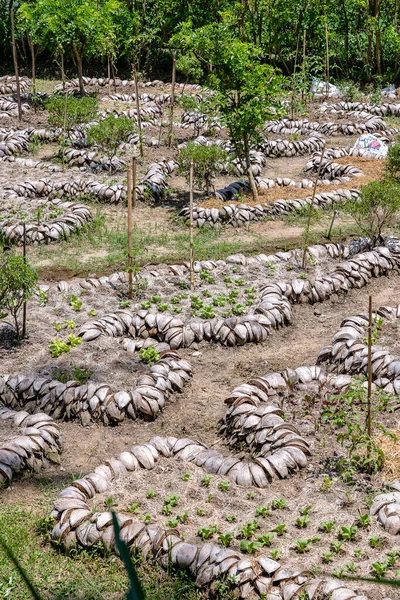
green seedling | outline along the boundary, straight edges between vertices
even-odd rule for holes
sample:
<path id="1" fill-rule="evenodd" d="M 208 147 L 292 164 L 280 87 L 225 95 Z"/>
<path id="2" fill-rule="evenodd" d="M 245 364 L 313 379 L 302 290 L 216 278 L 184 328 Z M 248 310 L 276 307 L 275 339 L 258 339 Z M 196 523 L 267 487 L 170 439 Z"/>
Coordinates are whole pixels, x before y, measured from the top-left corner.
<path id="1" fill-rule="evenodd" d="M 308 507 L 301 508 L 299 509 L 300 515 L 305 516 L 307 516 L 309 513 L 312 507 L 310 506 L 306 506 Z"/>
<path id="2" fill-rule="evenodd" d="M 80 299 L 79 301 L 76 295 L 71 295 L 69 303 L 72 308 L 77 312 L 79 312 L 81 309 L 83 305 L 83 303 Z"/>
<path id="3" fill-rule="evenodd" d="M 208 487 L 210 485 L 211 479 L 211 475 L 204 475 L 202 478 L 201 483 L 204 487 Z"/>
<path id="4" fill-rule="evenodd" d="M 96 312 L 94 308 L 92 308 L 88 310 L 87 314 L 90 316 L 95 317 L 97 313 Z"/>
<path id="5" fill-rule="evenodd" d="M 174 304 L 179 304 L 181 302 L 181 298 L 179 297 L 172 297 L 170 300 L 171 303 Z"/>
<path id="6" fill-rule="evenodd" d="M 309 552 L 311 549 L 310 540 L 308 539 L 303 539 L 301 540 L 295 540 L 294 543 L 296 552 L 301 553 Z"/>
<path id="7" fill-rule="evenodd" d="M 205 297 L 211 298 L 212 297 L 212 293 L 210 291 L 206 289 L 207 290 L 203 290 L 202 295 Z"/>
<path id="8" fill-rule="evenodd" d="M 215 314 L 214 309 L 212 305 L 204 305 L 199 311 L 199 317 L 203 319 L 211 319 L 215 317 Z"/>
<path id="9" fill-rule="evenodd" d="M 190 474 L 189 472 L 185 472 L 183 476 L 182 475 L 182 479 L 184 482 L 188 482 L 190 478 Z"/>
<path id="10" fill-rule="evenodd" d="M 177 306 L 173 306 L 171 310 L 172 310 L 173 313 L 178 314 L 182 313 L 182 308 Z"/>
<path id="11" fill-rule="evenodd" d="M 341 552 L 343 544 L 343 542 L 333 541 L 330 544 L 330 549 L 332 553 L 338 554 Z"/>
<path id="12" fill-rule="evenodd" d="M 167 505 L 167 504 L 171 506 L 171 507 L 175 507 L 177 504 L 180 497 L 179 495 L 171 495 L 168 497 L 164 498 L 164 504 Z"/>
<path id="13" fill-rule="evenodd" d="M 150 366 L 155 362 L 159 360 L 160 359 L 160 355 L 154 346 L 150 346 L 147 348 L 141 348 L 139 352 L 139 355 L 140 359 Z"/>
<path id="14" fill-rule="evenodd" d="M 348 563 L 344 566 L 344 570 L 347 572 L 351 573 L 355 573 L 355 572 L 357 568 L 354 562 L 349 562 L 351 563 Z"/>
<path id="15" fill-rule="evenodd" d="M 253 554 L 263 547 L 261 543 L 256 541 L 250 542 L 247 540 L 242 540 L 240 543 L 240 550 L 245 553 L 252 554 Z"/>
<path id="16" fill-rule="evenodd" d="M 322 554 L 321 558 L 323 562 L 327 564 L 331 562 L 332 562 L 333 559 L 335 555 L 335 553 L 330 552 L 326 552 Z"/>
<path id="17" fill-rule="evenodd" d="M 138 511 L 141 504 L 140 502 L 135 502 L 137 503 L 132 503 L 128 505 L 128 511 L 133 514 L 137 514 Z"/>
<path id="18" fill-rule="evenodd" d="M 65 353 L 69 352 L 71 348 L 68 344 L 61 340 L 51 340 L 50 344 L 48 346 L 49 349 L 53 358 L 56 358 Z"/>
<path id="19" fill-rule="evenodd" d="M 276 532 L 278 537 L 283 536 L 286 530 L 286 524 L 282 523 L 278 523 L 272 531 Z"/>
<path id="20" fill-rule="evenodd" d="M 230 482 L 228 481 L 223 481 L 218 484 L 218 487 L 221 491 L 226 492 L 228 491 L 230 486 Z"/>
<path id="21" fill-rule="evenodd" d="M 211 503 L 213 501 L 213 497 L 211 493 L 209 494 L 208 495 L 206 501 L 207 503 Z"/>
<path id="22" fill-rule="evenodd" d="M 381 540 L 379 536 L 371 536 L 368 540 L 368 544 L 369 544 L 371 548 L 376 548 L 381 542 Z"/>
<path id="23" fill-rule="evenodd" d="M 150 524 L 152 516 L 151 518 L 151 516 L 148 512 L 146 515 L 143 515 L 139 516 L 139 519 L 143 520 L 146 525 Z"/>
<path id="24" fill-rule="evenodd" d="M 359 515 L 357 522 L 360 527 L 365 528 L 369 526 L 371 521 L 371 518 L 369 514 L 365 514 L 363 515 Z"/>
<path id="25" fill-rule="evenodd" d="M 205 527 L 198 530 L 197 534 L 202 540 L 206 540 L 212 538 L 215 533 L 217 533 L 217 526 L 215 525 L 210 525 L 210 527 Z"/>
<path id="26" fill-rule="evenodd" d="M 189 511 L 185 511 L 184 513 L 176 515 L 178 520 L 181 524 L 186 524 L 187 520 L 188 522 L 189 515 Z"/>
<path id="27" fill-rule="evenodd" d="M 53 325 L 56 331 L 58 332 L 62 330 L 63 329 L 63 325 L 57 322 L 54 322 Z"/>
<path id="28" fill-rule="evenodd" d="M 148 310 L 151 306 L 151 302 L 147 300 L 141 302 L 141 308 L 144 309 Z"/>
<path id="29" fill-rule="evenodd" d="M 169 307 L 168 303 L 161 303 L 157 304 L 157 309 L 161 312 L 165 312 L 167 311 Z"/>
<path id="30" fill-rule="evenodd" d="M 268 516 L 269 512 L 269 508 L 265 506 L 258 506 L 256 510 L 255 516 L 257 517 L 260 516 L 264 518 Z"/>
<path id="31" fill-rule="evenodd" d="M 233 523 L 237 521 L 237 516 L 234 514 L 230 515 L 226 514 L 225 517 L 226 521 L 230 523 Z"/>
<path id="32" fill-rule="evenodd" d="M 244 279 L 240 278 L 233 280 L 236 282 L 234 283 L 240 286 L 243 286 L 245 282 L 244 283 Z"/>
<path id="33" fill-rule="evenodd" d="M 270 555 L 273 560 L 279 560 L 279 559 L 281 555 L 281 550 L 276 548 L 270 550 Z"/>
<path id="34" fill-rule="evenodd" d="M 221 545 L 225 547 L 229 547 L 234 537 L 232 533 L 229 533 L 225 534 L 221 534 L 218 536 L 218 540 L 221 544 Z"/>
<path id="35" fill-rule="evenodd" d="M 179 522 L 178 519 L 171 519 L 166 522 L 166 525 L 171 528 L 175 528 L 177 527 Z"/>
<path id="36" fill-rule="evenodd" d="M 319 528 L 320 530 L 324 532 L 329 533 L 331 532 L 335 524 L 335 521 L 331 522 L 324 521 L 320 523 Z"/>
<path id="37" fill-rule="evenodd" d="M 287 506 L 287 504 L 285 500 L 283 499 L 273 499 L 271 503 L 271 508 L 274 510 L 281 509 L 285 509 Z"/>
<path id="38" fill-rule="evenodd" d="M 196 515 L 201 516 L 205 516 L 206 512 L 204 509 L 200 508 L 196 510 Z"/>
<path id="39" fill-rule="evenodd" d="M 156 495 L 156 491 L 152 489 L 149 489 L 147 492 L 146 497 L 149 499 L 151 499 L 155 497 Z"/>
<path id="40" fill-rule="evenodd" d="M 299 528 L 305 528 L 308 526 L 309 522 L 309 518 L 308 514 L 306 514 L 301 516 L 296 519 L 296 526 Z"/>
<path id="41" fill-rule="evenodd" d="M 104 505 L 107 510 L 110 510 L 113 506 L 117 506 L 118 505 L 118 501 L 113 499 L 112 497 L 109 497 L 104 500 Z"/>
<path id="42" fill-rule="evenodd" d="M 268 534 L 261 535 L 256 538 L 258 542 L 259 542 L 263 545 L 262 546 L 268 547 L 271 546 L 272 542 L 272 541 L 274 538 L 274 534 L 272 533 L 266 533 Z"/>
<path id="43" fill-rule="evenodd" d="M 76 328 L 76 324 L 74 320 L 70 319 L 68 320 L 66 320 L 65 323 L 67 329 L 74 329 Z"/>
<path id="44" fill-rule="evenodd" d="M 130 305 L 130 301 L 128 300 L 124 300 L 120 301 L 120 308 L 124 309 L 129 307 Z"/>
<path id="45" fill-rule="evenodd" d="M 356 539 L 358 531 L 358 527 L 356 526 L 342 526 L 338 534 L 339 539 L 341 539 L 345 541 L 353 541 Z"/>
<path id="46" fill-rule="evenodd" d="M 364 554 L 362 550 L 360 549 L 354 549 L 353 553 L 356 558 L 360 559 L 362 558 Z"/>
<path id="47" fill-rule="evenodd" d="M 152 304 L 158 304 L 162 301 L 162 297 L 158 295 L 154 295 L 150 297 L 152 298 L 150 299 Z"/>
<path id="48" fill-rule="evenodd" d="M 46 306 L 48 302 L 48 296 L 44 290 L 40 289 L 38 290 L 39 302 L 38 300 L 39 306 Z"/>
<path id="49" fill-rule="evenodd" d="M 240 537 L 247 539 L 250 539 L 255 531 L 257 530 L 259 526 L 257 522 L 255 520 L 250 522 L 248 522 L 244 525 L 240 527 L 239 526 L 239 531 Z"/>
<path id="50" fill-rule="evenodd" d="M 162 514 L 166 516 L 170 516 L 172 513 L 172 506 L 169 504 L 164 504 L 163 508 L 162 509 Z"/>
<path id="51" fill-rule="evenodd" d="M 386 562 L 382 563 L 380 562 L 376 562 L 371 565 L 371 568 L 375 574 L 378 578 L 379 579 L 384 577 L 386 573 L 388 568 L 388 564 Z"/>

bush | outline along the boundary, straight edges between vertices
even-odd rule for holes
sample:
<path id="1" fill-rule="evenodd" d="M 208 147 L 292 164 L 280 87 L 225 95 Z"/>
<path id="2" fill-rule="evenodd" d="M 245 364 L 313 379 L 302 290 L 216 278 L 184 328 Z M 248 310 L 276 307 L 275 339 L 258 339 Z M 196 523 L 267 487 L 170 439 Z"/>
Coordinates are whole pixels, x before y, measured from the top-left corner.
<path id="1" fill-rule="evenodd" d="M 390 178 L 396 182 L 396 183 L 400 184 L 400 142 L 397 142 L 389 147 L 386 164 L 386 177 Z"/>
<path id="2" fill-rule="evenodd" d="M 132 119 L 125 117 L 116 118 L 114 115 L 110 114 L 105 119 L 98 123 L 91 126 L 88 131 L 87 136 L 87 140 L 89 145 L 97 144 L 108 157 L 110 172 L 112 167 L 111 163 L 112 159 L 117 153 L 119 145 L 126 140 L 129 134 L 137 133 L 137 128 L 135 123 Z"/>
<path id="3" fill-rule="evenodd" d="M 212 179 L 228 160 L 228 153 L 222 148 L 216 144 L 209 146 L 197 145 L 192 142 L 180 150 L 178 158 L 179 167 L 178 172 L 184 175 L 189 182 L 190 165 L 192 159 L 194 162 L 194 179 L 196 184 L 200 187 L 204 185 L 207 195 L 212 185 Z"/>
<path id="4" fill-rule="evenodd" d="M 400 187 L 395 180 L 387 180 L 383 181 L 374 181 L 361 188 L 361 198 L 357 201 L 351 202 L 347 204 L 346 209 L 355 220 L 361 231 L 365 235 L 369 237 L 375 242 L 381 237 L 383 229 L 389 225 L 394 225 L 394 220 L 397 214 L 400 210 Z"/>
<path id="5" fill-rule="evenodd" d="M 346 102 L 354 102 L 362 100 L 363 95 L 355 83 L 351 81 L 343 81 L 339 83 L 338 82 L 337 86 L 340 90 L 342 99 Z"/>
<path id="6" fill-rule="evenodd" d="M 5 264 L 2 264 L 0 270 L 0 317 L 3 318 L 9 313 L 13 319 L 17 336 L 18 339 L 20 335 L 19 314 L 24 303 L 35 294 L 38 277 L 35 269 L 26 262 L 22 256 L 15 256 L 11 255 L 6 258 Z"/>
<path id="7" fill-rule="evenodd" d="M 96 98 L 87 96 L 79 99 L 68 95 L 63 96 L 54 96 L 48 99 L 45 103 L 45 108 L 50 114 L 49 119 L 49 123 L 55 127 L 67 130 L 67 131 L 83 123 L 88 123 L 96 118 L 98 110 L 98 101 Z"/>

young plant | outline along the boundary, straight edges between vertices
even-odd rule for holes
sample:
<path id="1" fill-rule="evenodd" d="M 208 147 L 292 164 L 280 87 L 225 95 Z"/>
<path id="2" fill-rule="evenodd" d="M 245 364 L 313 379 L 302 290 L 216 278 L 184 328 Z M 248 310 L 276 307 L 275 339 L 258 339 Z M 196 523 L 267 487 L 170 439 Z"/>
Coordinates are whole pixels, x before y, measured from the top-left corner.
<path id="1" fill-rule="evenodd" d="M 208 487 L 210 485 L 211 479 L 211 475 L 204 475 L 202 478 L 201 483 L 204 487 Z"/>
<path id="2" fill-rule="evenodd" d="M 303 539 L 299 540 L 294 540 L 295 548 L 296 552 L 301 553 L 309 552 L 311 549 L 310 540 L 308 539 Z"/>
<path id="3" fill-rule="evenodd" d="M 268 516 L 269 512 L 269 508 L 265 506 L 258 506 L 256 510 L 255 516 L 257 517 L 260 516 L 264 518 Z"/>
<path id="4" fill-rule="evenodd" d="M 218 540 L 221 544 L 221 545 L 225 547 L 229 547 L 234 537 L 232 533 L 229 533 L 225 534 L 221 534 L 218 536 Z"/>
<path id="5" fill-rule="evenodd" d="M 166 505 L 170 505 L 171 507 L 175 507 L 177 504 L 180 497 L 179 495 L 171 495 L 168 497 L 164 498 L 164 504 Z"/>
<path id="6" fill-rule="evenodd" d="M 56 358 L 65 353 L 69 352 L 71 348 L 67 343 L 61 340 L 51 340 L 50 344 L 48 346 L 49 349 L 53 358 Z"/>
<path id="7" fill-rule="evenodd" d="M 245 539 L 240 542 L 240 550 L 245 553 L 252 554 L 254 554 L 258 550 L 262 548 L 262 544 L 259 542 L 255 541 L 249 542 L 249 541 Z"/>
<path id="8" fill-rule="evenodd" d="M 281 510 L 286 508 L 287 506 L 287 504 L 285 500 L 283 499 L 273 499 L 271 503 L 271 508 L 274 510 L 280 509 Z"/>
<path id="9" fill-rule="evenodd" d="M 308 526 L 309 522 L 309 518 L 308 514 L 307 514 L 299 516 L 296 520 L 296 526 L 299 528 L 305 528 Z"/>
<path id="10" fill-rule="evenodd" d="M 369 514 L 368 513 L 363 515 L 360 514 L 357 520 L 358 525 L 362 528 L 365 528 L 369 526 L 371 521 L 371 518 Z"/>
<path id="11" fill-rule="evenodd" d="M 150 524 L 152 516 L 151 518 L 151 516 L 148 512 L 146 515 L 142 515 L 138 518 L 142 520 L 143 520 L 146 525 Z"/>
<path id="12" fill-rule="evenodd" d="M 323 562 L 328 564 L 328 563 L 332 562 L 333 559 L 336 553 L 330 552 L 326 552 L 322 554 L 321 558 Z"/>
<path id="13" fill-rule="evenodd" d="M 147 492 L 146 497 L 149 499 L 151 499 L 155 497 L 156 495 L 156 491 L 153 489 L 149 489 Z"/>
<path id="14" fill-rule="evenodd" d="M 132 503 L 127 507 L 129 512 L 133 514 L 137 514 L 138 511 L 141 504 L 140 502 L 135 502 L 137 503 Z"/>
<path id="15" fill-rule="evenodd" d="M 196 509 L 196 515 L 201 516 L 205 516 L 206 512 L 204 509 L 200 508 Z"/>
<path id="16" fill-rule="evenodd" d="M 77 312 L 79 312 L 81 309 L 83 305 L 83 303 L 82 301 L 78 299 L 76 295 L 71 295 L 69 303 L 72 308 Z"/>
<path id="17" fill-rule="evenodd" d="M 205 527 L 198 530 L 197 534 L 203 541 L 212 538 L 215 533 L 217 533 L 217 526 L 215 525 L 210 525 L 209 527 Z"/>
<path id="18" fill-rule="evenodd" d="M 272 531 L 276 532 L 278 537 L 283 536 L 286 530 L 286 524 L 282 523 L 278 523 Z"/>
<path id="19" fill-rule="evenodd" d="M 167 521 L 166 524 L 168 527 L 173 528 L 175 529 L 178 525 L 179 522 L 178 519 L 171 519 Z"/>
<path id="20" fill-rule="evenodd" d="M 353 541 L 356 539 L 358 531 L 358 527 L 356 526 L 342 526 L 338 535 L 338 537 L 344 541 Z"/>
<path id="21" fill-rule="evenodd" d="M 324 532 L 329 533 L 331 532 L 335 524 L 335 521 L 331 522 L 327 521 L 320 522 L 319 529 Z"/>
<path id="22" fill-rule="evenodd" d="M 107 157 L 109 168 L 109 173 L 111 174 L 113 165 L 112 160 L 117 154 L 120 144 L 128 139 L 128 136 L 137 132 L 136 124 L 134 120 L 128 117 L 119 115 L 118 117 L 113 114 L 109 114 L 103 119 L 89 128 L 87 134 L 87 141 L 89 145 L 98 145 Z"/>
<path id="23" fill-rule="evenodd" d="M 147 348 L 141 348 L 139 354 L 140 359 L 142 360 L 150 366 L 152 366 L 152 364 L 160 359 L 160 355 L 154 346 L 150 346 Z"/>
<path id="24" fill-rule="evenodd" d="M 68 342 L 67 342 L 72 348 L 82 344 L 82 338 L 79 337 L 74 335 L 75 334 L 69 334 L 68 337 Z"/>
<path id="25" fill-rule="evenodd" d="M 255 521 L 251 521 L 247 522 L 244 526 L 239 527 L 239 533 L 240 537 L 247 539 L 251 538 L 253 534 L 259 527 L 258 523 L 254 520 Z"/>
<path id="26" fill-rule="evenodd" d="M 272 541 L 274 538 L 274 534 L 272 533 L 268 533 L 256 537 L 257 541 L 261 543 L 263 547 L 264 546 L 267 547 L 271 546 L 272 542 Z"/>
<path id="27" fill-rule="evenodd" d="M 343 544 L 343 542 L 332 541 L 330 544 L 330 549 L 332 553 L 338 554 L 341 552 Z"/>
<path id="28" fill-rule="evenodd" d="M 381 540 L 379 536 L 372 536 L 368 539 L 368 543 L 372 549 L 378 547 L 381 542 Z"/>
<path id="29" fill-rule="evenodd" d="M 273 560 L 279 560 L 281 554 L 281 550 L 276 548 L 270 550 L 270 555 Z"/>
<path id="30" fill-rule="evenodd" d="M 228 481 L 223 481 L 218 484 L 218 487 L 221 491 L 226 492 L 228 491 L 230 486 L 230 482 Z"/>
<path id="31" fill-rule="evenodd" d="M 230 515 L 226 514 L 225 517 L 226 521 L 229 523 L 233 523 L 237 521 L 237 516 L 234 514 Z"/>
<path id="32" fill-rule="evenodd" d="M 386 562 L 380 563 L 382 562 L 376 562 L 371 565 L 371 567 L 374 573 L 379 579 L 384 577 L 386 573 L 388 568 L 388 564 Z"/>
<path id="33" fill-rule="evenodd" d="M 189 516 L 189 511 L 185 511 L 184 513 L 180 514 L 177 515 L 177 520 L 182 524 L 186 524 L 188 520 Z"/>
<path id="34" fill-rule="evenodd" d="M 184 482 L 188 482 L 190 478 L 190 474 L 189 472 L 185 472 L 183 476 L 182 475 L 182 479 Z"/>
<path id="35" fill-rule="evenodd" d="M 8 255 L 4 256 L 0 260 L 0 319 L 5 318 L 9 313 L 13 319 L 17 338 L 19 339 L 22 333 L 19 320 L 21 311 L 23 306 L 33 295 L 37 288 L 38 274 L 22 256 Z"/>

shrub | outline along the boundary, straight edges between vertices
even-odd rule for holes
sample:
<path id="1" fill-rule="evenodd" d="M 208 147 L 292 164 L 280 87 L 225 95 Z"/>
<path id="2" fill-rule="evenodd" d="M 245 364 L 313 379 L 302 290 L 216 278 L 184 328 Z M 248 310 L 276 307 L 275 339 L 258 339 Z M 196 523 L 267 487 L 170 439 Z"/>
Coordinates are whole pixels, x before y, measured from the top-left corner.
<path id="1" fill-rule="evenodd" d="M 381 237 L 383 229 L 389 225 L 393 225 L 396 215 L 400 209 L 400 187 L 395 180 L 388 180 L 384 181 L 374 181 L 369 183 L 361 188 L 361 198 L 357 201 L 348 203 L 346 208 L 356 222 L 363 234 L 369 237 L 375 242 Z"/>
<path id="2" fill-rule="evenodd" d="M 9 255 L 1 266 L 0 271 L 0 318 L 5 318 L 9 312 L 13 320 L 17 336 L 20 339 L 20 333 L 19 315 L 24 303 L 35 293 L 38 277 L 35 269 L 29 265 L 22 256 Z"/>
<path id="3" fill-rule="evenodd" d="M 79 99 L 72 96 L 54 96 L 48 99 L 45 103 L 45 107 L 50 114 L 49 119 L 49 124 L 53 126 L 67 130 L 67 131 L 80 124 L 90 122 L 96 118 L 98 109 L 98 101 L 96 98 L 87 96 Z"/>
<path id="4" fill-rule="evenodd" d="M 98 145 L 108 158 L 110 174 L 112 169 L 112 158 L 117 155 L 118 148 L 121 143 L 126 140 L 129 135 L 137 132 L 137 128 L 135 123 L 132 119 L 125 117 L 116 118 L 113 114 L 109 114 L 106 118 L 98 123 L 91 126 L 87 133 L 87 141 L 89 145 Z"/>
<path id="5" fill-rule="evenodd" d="M 194 178 L 195 182 L 200 188 L 204 185 L 206 193 L 209 194 L 212 186 L 212 180 L 216 174 L 228 160 L 228 155 L 226 151 L 218 145 L 204 146 L 190 142 L 185 147 L 180 150 L 178 158 L 178 170 L 179 174 L 184 175 L 189 182 L 190 167 L 191 159 L 194 163 Z"/>

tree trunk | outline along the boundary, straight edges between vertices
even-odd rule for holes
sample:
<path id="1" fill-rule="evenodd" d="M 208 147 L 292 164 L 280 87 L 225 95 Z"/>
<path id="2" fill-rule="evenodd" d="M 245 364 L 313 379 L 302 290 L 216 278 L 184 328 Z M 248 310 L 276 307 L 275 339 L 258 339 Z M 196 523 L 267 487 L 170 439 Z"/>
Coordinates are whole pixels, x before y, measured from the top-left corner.
<path id="1" fill-rule="evenodd" d="M 65 79 L 64 62 L 64 55 L 62 52 L 61 57 L 61 75 L 62 81 L 63 93 L 65 90 Z"/>
<path id="2" fill-rule="evenodd" d="M 72 47 L 77 62 L 78 76 L 80 93 L 82 97 L 85 96 L 85 91 L 83 81 L 83 75 L 82 58 L 75 44 L 73 44 Z"/>
<path id="3" fill-rule="evenodd" d="M 345 0 L 342 0 L 343 13 L 344 19 L 345 32 L 344 37 L 345 62 L 345 65 L 346 77 L 349 78 L 349 25 L 347 13 Z"/>
<path id="4" fill-rule="evenodd" d="M 245 154 L 246 166 L 253 199 L 256 202 L 258 202 L 258 193 L 253 174 L 251 169 L 250 154 L 248 139 L 247 133 L 245 133 L 243 138 Z"/>
<path id="5" fill-rule="evenodd" d="M 16 81 L 16 87 L 18 110 L 18 115 L 19 121 L 22 121 L 22 112 L 21 97 L 20 86 L 17 57 L 15 37 L 14 16 L 14 10 L 13 3 L 11 3 L 10 8 L 11 31 L 12 41 L 12 48 L 14 68 L 15 75 Z"/>

